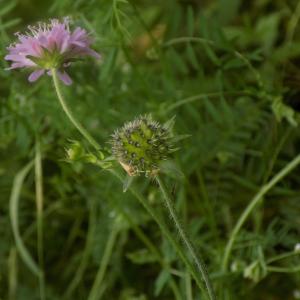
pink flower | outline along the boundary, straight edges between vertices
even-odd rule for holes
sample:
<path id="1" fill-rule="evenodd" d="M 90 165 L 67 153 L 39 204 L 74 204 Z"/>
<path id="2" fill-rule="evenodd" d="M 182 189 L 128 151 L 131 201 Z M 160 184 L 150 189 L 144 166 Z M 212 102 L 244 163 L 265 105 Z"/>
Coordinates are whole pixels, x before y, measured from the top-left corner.
<path id="1" fill-rule="evenodd" d="M 92 41 L 85 30 L 79 27 L 75 28 L 75 31 L 70 31 L 69 24 L 69 19 L 66 18 L 61 22 L 55 19 L 50 20 L 49 24 L 43 23 L 38 23 L 38 25 L 33 27 L 31 26 L 28 27 L 29 31 L 25 34 L 16 33 L 19 41 L 8 47 L 9 54 L 5 56 L 5 59 L 12 62 L 10 69 L 24 68 L 28 68 L 32 70 L 32 72 L 27 79 L 31 82 L 35 81 L 46 72 L 51 76 L 51 69 L 57 69 L 59 78 L 67 85 L 69 85 L 73 82 L 65 70 L 70 64 L 72 62 L 86 55 L 95 57 L 96 59 L 100 59 L 100 55 L 89 47 Z"/>

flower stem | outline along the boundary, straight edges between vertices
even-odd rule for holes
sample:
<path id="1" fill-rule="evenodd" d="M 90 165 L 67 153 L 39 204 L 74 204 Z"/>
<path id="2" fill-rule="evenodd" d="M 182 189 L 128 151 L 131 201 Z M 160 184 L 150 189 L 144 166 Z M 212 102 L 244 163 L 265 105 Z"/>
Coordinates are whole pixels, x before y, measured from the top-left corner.
<path id="1" fill-rule="evenodd" d="M 233 230 L 230 236 L 230 238 L 226 246 L 222 264 L 222 269 L 224 272 L 227 270 L 229 259 L 234 243 L 239 232 L 249 215 L 267 192 L 282 179 L 297 166 L 300 164 L 300 154 L 299 154 L 267 183 L 268 184 L 263 185 L 257 193 L 250 202 L 240 217 Z"/>
<path id="2" fill-rule="evenodd" d="M 160 228 L 164 236 L 167 238 L 174 248 L 189 272 L 193 277 L 196 282 L 197 286 L 204 292 L 204 288 L 201 279 L 198 272 L 196 272 L 189 260 L 177 241 L 175 240 L 164 221 L 160 216 L 151 206 L 148 202 L 136 189 L 131 186 L 130 185 L 129 190 L 134 196 L 135 196 L 148 212 L 158 225 Z M 110 172 L 122 182 L 123 182 L 123 177 L 119 174 L 114 170 L 109 170 Z"/>
<path id="3" fill-rule="evenodd" d="M 124 206 L 118 205 L 118 211 L 124 218 L 128 223 L 137 237 L 147 248 L 155 257 L 157 261 L 158 261 L 162 268 L 168 271 L 170 275 L 170 278 L 169 285 L 173 292 L 175 298 L 174 299 L 178 300 L 182 300 L 182 297 L 179 289 L 173 277 L 171 266 L 169 262 L 163 258 L 160 252 L 145 233 L 141 229 L 132 219 L 130 215 L 129 216 L 123 207 Z"/>
<path id="4" fill-rule="evenodd" d="M 175 240 L 162 219 L 149 204 L 145 198 L 138 192 L 133 188 L 129 187 L 130 192 L 136 197 L 159 226 L 164 236 L 168 239 L 175 249 L 183 262 L 195 280 L 198 286 L 202 291 L 204 290 L 202 282 L 200 277 L 191 264 L 180 246 L 176 240 Z M 72 123 L 88 142 L 97 150 L 101 149 L 101 147 L 94 139 L 85 129 L 75 118 L 72 113 L 69 109 L 63 97 L 60 89 L 57 75 L 57 71 L 53 68 L 52 73 L 54 85 L 58 98 L 63 109 L 66 114 Z M 123 177 L 115 171 L 111 169 L 110 172 L 122 182 L 124 182 Z"/>
<path id="5" fill-rule="evenodd" d="M 194 248 L 182 226 L 176 214 L 173 204 L 166 187 L 165 185 L 159 176 L 157 176 L 156 179 L 158 183 L 164 199 L 165 200 L 165 204 L 169 212 L 177 230 L 178 230 L 180 237 L 191 255 L 197 268 L 200 272 L 202 276 L 206 286 L 209 296 L 211 300 L 215 300 L 216 298 L 214 291 L 205 266 L 204 263 L 201 258 L 196 252 Z"/>
<path id="6" fill-rule="evenodd" d="M 56 69 L 52 69 L 51 71 L 54 85 L 59 101 L 64 111 L 69 119 L 76 128 L 96 150 L 99 150 L 101 147 L 83 126 L 78 122 L 69 108 L 62 94 Z"/>

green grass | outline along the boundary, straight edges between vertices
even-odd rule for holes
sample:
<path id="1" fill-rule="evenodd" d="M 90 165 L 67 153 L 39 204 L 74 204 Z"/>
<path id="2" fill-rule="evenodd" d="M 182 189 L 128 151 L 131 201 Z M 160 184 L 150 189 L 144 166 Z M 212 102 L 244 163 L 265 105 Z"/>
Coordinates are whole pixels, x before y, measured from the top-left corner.
<path id="1" fill-rule="evenodd" d="M 185 233 L 204 261 L 218 300 L 267 300 L 296 299 L 300 291 L 300 253 L 293 250 L 300 241 L 299 151 L 300 67 L 300 4 L 296 1 L 265 1 L 219 0 L 195 1 L 102 0 L 0 1 L 0 210 L 0 300 L 87 300 L 106 299 L 133 300 L 160 299 L 193 300 L 208 299 L 201 278 L 165 206 L 158 185 L 150 179 L 141 177 L 134 179 L 128 191 L 123 193 L 125 171 L 114 162 L 107 161 L 104 165 L 96 144 L 100 144 L 103 154 L 110 153 L 110 136 L 117 128 L 141 114 L 152 114 L 153 118 L 163 123 L 175 116 L 174 134 L 190 136 L 179 141 L 180 150 L 173 154 L 177 167 L 184 176 L 161 176 Z M 101 63 L 89 58 L 72 64 L 69 70 L 74 82 L 71 87 L 61 86 L 61 91 L 72 114 L 91 136 L 92 146 L 68 119 L 58 100 L 51 78 L 45 75 L 34 84 L 27 82 L 27 70 L 7 71 L 6 47 L 15 40 L 14 32 L 26 30 L 26 26 L 35 22 L 70 15 L 76 24 L 87 29 L 94 39 L 93 48 L 103 54 Z M 78 157 L 69 159 L 75 149 Z M 113 165 L 109 172 L 103 168 Z"/>

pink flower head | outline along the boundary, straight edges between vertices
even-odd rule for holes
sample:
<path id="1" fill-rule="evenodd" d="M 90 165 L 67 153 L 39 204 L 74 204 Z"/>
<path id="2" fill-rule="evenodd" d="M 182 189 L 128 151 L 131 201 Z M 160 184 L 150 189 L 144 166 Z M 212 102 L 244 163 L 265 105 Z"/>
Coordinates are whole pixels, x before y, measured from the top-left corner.
<path id="1" fill-rule="evenodd" d="M 70 85 L 72 81 L 68 74 L 66 73 L 65 68 L 69 66 L 71 62 L 76 60 L 83 56 L 89 55 L 99 59 L 100 55 L 90 48 L 91 40 L 87 32 L 78 26 L 74 31 L 70 31 L 69 24 L 70 20 L 66 18 L 61 22 L 55 19 L 50 20 L 48 24 L 39 22 L 37 26 L 28 26 L 29 31 L 25 34 L 16 33 L 19 41 L 8 47 L 9 54 L 5 56 L 5 59 L 12 62 L 10 69 L 27 68 L 34 70 L 27 79 L 31 82 L 35 81 L 46 72 L 51 76 L 51 69 L 57 69 L 59 77 L 66 85 Z"/>

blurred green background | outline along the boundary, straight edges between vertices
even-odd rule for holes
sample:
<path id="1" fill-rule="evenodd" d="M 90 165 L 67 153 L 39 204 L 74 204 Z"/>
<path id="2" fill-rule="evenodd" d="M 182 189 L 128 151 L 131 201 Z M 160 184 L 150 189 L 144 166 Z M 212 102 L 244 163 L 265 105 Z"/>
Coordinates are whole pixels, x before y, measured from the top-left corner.
<path id="1" fill-rule="evenodd" d="M 202 250 L 219 299 L 276 300 L 300 299 L 300 257 L 293 252 L 296 244 L 300 242 L 300 181 L 299 168 L 290 173 L 273 188 L 251 215 L 239 234 L 230 259 L 228 273 L 221 272 L 221 263 L 226 243 L 237 220 L 257 191 L 299 153 L 300 59 L 299 1 L 265 0 L 181 0 L 150 1 L 146 0 L 53 0 L 0 0 L 0 195 L 0 300 L 40 300 L 38 279 L 21 255 L 14 240 L 9 212 L 9 201 L 13 185 L 21 170 L 36 157 L 36 140 L 41 142 L 44 206 L 44 264 L 46 300 L 71 299 L 85 300 L 106 299 L 135 300 L 158 299 L 205 299 L 183 266 L 175 251 L 161 233 L 157 225 L 131 194 L 122 192 L 122 185 L 108 173 L 91 164 L 66 161 L 66 152 L 72 140 L 80 141 L 87 151 L 91 150 L 62 112 L 49 77 L 45 76 L 33 85 L 27 82 L 28 71 L 7 71 L 6 47 L 15 40 L 14 32 L 26 30 L 26 26 L 49 18 L 72 17 L 74 24 L 86 28 L 94 38 L 93 48 L 104 56 L 100 63 L 90 59 L 73 64 L 69 71 L 74 81 L 72 87 L 64 87 L 63 91 L 70 106 L 77 117 L 101 144 L 108 148 L 111 132 L 139 114 L 151 113 L 155 119 L 164 122 L 176 115 L 175 133 L 192 135 L 181 143 L 174 159 L 186 177 L 181 180 L 166 178 L 174 194 L 178 213 L 196 247 Z M 18 216 L 11 218 L 18 221 L 21 237 L 33 260 L 37 262 L 36 184 L 39 186 L 32 166 L 20 188 Z M 163 207 L 157 186 L 147 179 L 140 178 L 133 183 L 145 196 L 150 204 L 172 225 Z M 286 259 L 275 259 L 286 254 Z M 104 261 L 109 264 L 103 271 Z"/>

